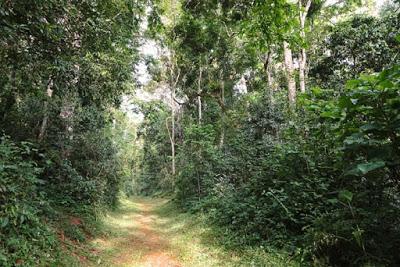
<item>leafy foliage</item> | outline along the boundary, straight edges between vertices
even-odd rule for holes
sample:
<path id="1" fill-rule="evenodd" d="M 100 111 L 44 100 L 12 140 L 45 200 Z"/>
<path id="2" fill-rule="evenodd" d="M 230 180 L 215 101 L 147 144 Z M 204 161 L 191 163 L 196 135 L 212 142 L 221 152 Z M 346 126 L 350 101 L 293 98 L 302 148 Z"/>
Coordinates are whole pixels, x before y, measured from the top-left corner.
<path id="1" fill-rule="evenodd" d="M 282 130 L 281 139 L 266 137 L 271 133 L 264 133 L 264 137 L 239 134 L 229 141 L 223 156 L 212 145 L 213 136 L 201 135 L 201 139 L 191 135 L 186 143 L 201 144 L 198 160 L 194 151 L 185 146 L 185 150 L 192 155 L 191 161 L 186 160 L 181 174 L 177 179 L 178 198 L 185 199 L 185 204 L 191 203 L 198 193 L 196 178 L 207 183 L 200 185 L 202 194 L 194 209 L 206 208 L 216 223 L 240 233 L 237 241 L 241 244 L 273 244 L 298 254 L 305 260 L 313 256 L 320 261 L 333 265 L 357 264 L 380 259 L 381 263 L 399 261 L 394 250 L 397 246 L 399 209 L 395 205 L 398 194 L 399 161 L 398 156 L 399 68 L 395 67 L 378 75 L 368 76 L 349 82 L 346 93 L 339 99 L 330 100 L 330 93 L 304 97 L 303 118 L 294 118 L 295 123 L 281 124 Z M 390 237 L 382 238 L 386 233 L 390 233 Z"/>
<path id="2" fill-rule="evenodd" d="M 354 17 L 349 20 L 340 23 L 334 26 L 329 35 L 317 48 L 317 53 L 311 67 L 310 76 L 316 80 L 320 86 L 324 86 L 328 87 L 333 86 L 343 88 L 344 81 L 358 77 L 359 73 L 366 72 L 372 73 L 381 71 L 386 67 L 398 63 L 399 43 L 394 39 L 399 33 L 399 27 L 400 19 L 398 14 L 389 14 L 382 18 L 359 16 Z"/>
<path id="3" fill-rule="evenodd" d="M 121 1 L 55 1 L 1 1 L 0 6 L 0 132 L 8 137 L 2 139 L 0 149 L 1 205 L 0 266 L 46 266 L 53 263 L 58 266 L 65 264 L 58 261 L 56 252 L 59 241 L 54 230 L 49 230 L 50 226 L 63 228 L 57 222 L 62 213 L 72 213 L 78 216 L 96 216 L 100 211 L 116 206 L 119 193 L 123 183 L 122 170 L 123 166 L 118 147 L 113 140 L 122 137 L 113 131 L 113 111 L 121 102 L 121 96 L 132 89 L 132 67 L 137 59 L 137 40 L 131 36 L 139 31 L 140 18 L 144 10 L 143 2 Z"/>
<path id="4" fill-rule="evenodd" d="M 7 137 L 2 137 L 0 145 L 0 188 L 1 192 L 0 203 L 0 238 L 1 242 L 0 251 L 0 264 L 3 266 L 14 266 L 14 263 L 20 263 L 27 266 L 37 265 L 43 262 L 42 255 L 47 254 L 52 257 L 45 260 L 49 262 L 55 261 L 54 256 L 56 256 L 54 248 L 56 241 L 50 228 L 44 224 L 42 218 L 43 212 L 48 210 L 48 203 L 41 188 L 44 182 L 39 177 L 42 170 L 32 158 L 43 156 L 39 154 L 37 149 L 30 143 L 24 142 L 19 145 L 15 144 Z"/>
<path id="5" fill-rule="evenodd" d="M 98 1 L 35 0 L 31 1 L 3 1 L 0 5 L 0 120 L 2 138 L 0 144 L 0 266 L 62 265 L 57 247 L 66 237 L 81 242 L 85 241 L 86 229 L 77 218 L 76 224 L 67 223 L 70 216 L 95 218 L 101 211 L 116 207 L 119 195 L 169 193 L 183 207 L 194 212 L 204 212 L 209 219 L 232 235 L 231 242 L 241 246 L 259 246 L 268 250 L 282 249 L 305 265 L 360 266 L 369 265 L 400 265 L 398 251 L 400 236 L 399 182 L 400 170 L 400 122 L 399 13 L 394 2 L 378 17 L 348 14 L 345 21 L 337 12 L 353 12 L 360 1 L 349 1 L 330 5 L 322 1 L 209 1 L 132 1 L 128 0 Z M 146 87 L 171 90 L 165 100 L 137 102 L 134 107 L 145 117 L 138 131 L 118 109 L 124 98 L 136 85 L 133 75 L 137 71 L 139 35 L 157 42 L 162 53 L 159 58 L 144 57 L 143 61 L 154 79 Z M 295 76 L 301 83 L 304 75 L 310 75 L 296 100 L 287 100 L 287 91 L 296 96 Z M 148 29 L 143 29 L 142 16 L 148 12 Z M 338 22 L 331 26 L 325 22 L 330 19 Z"/>
<path id="6" fill-rule="evenodd" d="M 177 150 L 177 172 L 170 183 L 175 190 L 174 199 L 183 207 L 194 212 L 205 212 L 211 222 L 224 228 L 238 246 L 261 246 L 267 250 L 284 249 L 304 265 L 333 266 L 398 265 L 400 260 L 395 250 L 398 246 L 399 234 L 398 180 L 399 176 L 399 101 L 398 32 L 398 11 L 388 12 L 381 18 L 348 14 L 350 18 L 328 27 L 320 16 L 336 16 L 334 6 L 327 7 L 320 1 L 312 1 L 305 32 L 306 39 L 301 41 L 298 17 L 299 12 L 306 3 L 299 0 L 299 6 L 281 2 L 256 1 L 219 3 L 205 1 L 200 4 L 184 2 L 178 16 L 164 28 L 157 28 L 157 38 L 165 38 L 172 55 L 169 59 L 161 58 L 160 61 L 177 62 L 176 93 L 181 100 L 176 121 L 178 133 L 175 137 Z M 157 172 L 150 177 L 143 177 L 141 183 L 150 186 L 163 177 L 171 155 L 167 134 L 161 130 L 167 110 L 150 110 L 145 114 L 147 131 L 157 129 L 156 134 L 144 136 L 144 149 L 157 148 L 159 153 L 148 153 L 143 166 Z M 297 102 L 287 105 L 284 61 L 280 46 L 284 39 L 289 43 L 293 53 L 292 60 L 297 61 L 303 47 L 310 55 L 308 91 L 297 97 Z M 336 10 L 354 10 L 356 2 L 348 1 Z"/>

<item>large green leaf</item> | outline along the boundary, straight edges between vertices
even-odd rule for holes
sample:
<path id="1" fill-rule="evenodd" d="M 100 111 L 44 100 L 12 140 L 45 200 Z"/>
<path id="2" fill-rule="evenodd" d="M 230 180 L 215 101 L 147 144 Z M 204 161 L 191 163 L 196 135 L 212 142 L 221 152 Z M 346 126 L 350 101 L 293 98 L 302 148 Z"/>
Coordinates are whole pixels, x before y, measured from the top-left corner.
<path id="1" fill-rule="evenodd" d="M 356 167 L 346 172 L 345 175 L 353 175 L 357 176 L 364 175 L 374 170 L 381 168 L 385 166 L 385 162 L 380 160 L 376 160 L 378 161 L 372 161 L 370 162 L 357 164 Z"/>
<path id="2" fill-rule="evenodd" d="M 353 198 L 353 193 L 351 191 L 347 190 L 344 190 L 340 191 L 338 196 L 341 201 L 347 202 L 351 202 Z"/>
<path id="3" fill-rule="evenodd" d="M 385 166 L 385 162 L 383 161 L 373 161 L 371 162 L 359 164 L 357 165 L 357 169 L 364 175 L 371 171 L 381 168 Z"/>

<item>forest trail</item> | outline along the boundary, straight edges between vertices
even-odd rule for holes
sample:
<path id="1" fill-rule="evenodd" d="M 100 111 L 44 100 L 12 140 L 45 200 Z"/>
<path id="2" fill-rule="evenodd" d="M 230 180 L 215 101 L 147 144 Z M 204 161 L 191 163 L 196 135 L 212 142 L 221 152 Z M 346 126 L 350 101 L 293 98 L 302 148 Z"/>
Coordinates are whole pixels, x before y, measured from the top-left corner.
<path id="1" fill-rule="evenodd" d="M 170 267 L 179 267 L 184 266 L 178 261 L 178 256 L 172 248 L 166 233 L 162 231 L 163 225 L 168 224 L 168 218 L 162 218 L 157 213 L 162 206 L 166 204 L 167 200 L 163 199 L 137 198 L 129 200 L 123 200 L 122 207 L 119 211 L 109 215 L 105 220 L 106 226 L 110 228 L 113 233 L 107 237 L 92 241 L 101 259 L 97 262 L 102 266 L 111 266 Z"/>
<path id="2" fill-rule="evenodd" d="M 119 266 L 126 267 L 201 267 L 266 266 L 297 266 L 283 257 L 270 254 L 253 248 L 248 251 L 243 250 L 240 252 L 227 249 L 221 244 L 222 237 L 209 228 L 206 217 L 199 213 L 195 215 L 184 213 L 167 199 L 136 197 L 122 200 L 121 207 L 116 211 L 111 213 L 104 218 L 104 227 L 108 234 L 100 238 L 92 240 L 92 250 L 96 260 L 87 261 L 82 265 L 92 267 L 96 266 L 113 267 Z"/>

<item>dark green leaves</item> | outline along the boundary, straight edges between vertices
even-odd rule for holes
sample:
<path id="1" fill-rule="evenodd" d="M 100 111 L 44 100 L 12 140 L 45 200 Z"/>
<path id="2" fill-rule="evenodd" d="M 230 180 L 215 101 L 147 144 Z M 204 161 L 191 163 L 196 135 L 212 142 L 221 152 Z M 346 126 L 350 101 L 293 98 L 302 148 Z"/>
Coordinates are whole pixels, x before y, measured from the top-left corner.
<path id="1" fill-rule="evenodd" d="M 373 161 L 366 163 L 359 164 L 358 163 L 357 168 L 360 172 L 360 173 L 364 175 L 371 171 L 381 168 L 385 166 L 385 162 L 383 161 L 379 161 L 379 160 L 377 161 Z"/>
<path id="2" fill-rule="evenodd" d="M 371 162 L 357 164 L 356 167 L 346 172 L 346 175 L 353 175 L 360 176 L 365 175 L 372 171 L 379 169 L 385 166 L 385 162 L 380 160 L 375 160 L 377 161 L 369 161 Z"/>

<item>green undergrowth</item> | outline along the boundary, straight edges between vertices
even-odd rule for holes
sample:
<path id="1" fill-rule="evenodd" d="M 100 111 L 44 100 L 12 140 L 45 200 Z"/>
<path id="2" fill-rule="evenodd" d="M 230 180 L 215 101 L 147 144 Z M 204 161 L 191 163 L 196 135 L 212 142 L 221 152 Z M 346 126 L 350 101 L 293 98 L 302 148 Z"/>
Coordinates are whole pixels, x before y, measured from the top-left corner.
<path id="1" fill-rule="evenodd" d="M 107 228 L 104 224 L 104 218 L 106 214 L 103 210 L 99 211 L 88 210 L 83 207 L 79 209 L 58 209 L 56 218 L 52 221 L 52 226 L 56 231 L 60 247 L 60 262 L 57 266 L 75 267 L 84 266 L 92 262 L 96 263 L 99 262 L 99 258 L 96 253 L 95 248 L 91 245 L 91 241 L 100 236 L 107 236 L 109 233 Z"/>
<path id="2" fill-rule="evenodd" d="M 100 234 L 102 227 L 100 218 L 103 212 L 114 207 L 113 201 L 108 201 L 113 194 L 108 194 L 106 190 L 99 195 L 98 188 L 91 186 L 79 188 L 74 191 L 65 191 L 64 187 L 73 177 L 80 181 L 82 177 L 72 169 L 60 169 L 55 160 L 50 160 L 50 156 L 39 149 L 37 145 L 29 142 L 17 142 L 6 136 L 1 136 L 0 141 L 0 266 L 4 267 L 19 266 L 77 266 L 80 262 L 85 261 L 91 256 L 90 247 L 86 246 L 87 241 Z M 90 201 L 83 203 L 81 199 L 83 191 Z M 61 176 L 55 175 L 60 172 Z"/>
<path id="3" fill-rule="evenodd" d="M 300 264 L 282 251 L 273 250 L 272 248 L 249 246 L 238 246 L 235 240 L 235 234 L 227 229 L 210 225 L 208 216 L 200 211 L 196 214 L 185 212 L 173 201 L 172 201 L 158 207 L 154 212 L 161 218 L 166 218 L 158 226 L 159 230 L 166 234 L 168 239 L 177 250 L 181 259 L 186 264 L 183 266 L 300 266 Z"/>
<path id="4" fill-rule="evenodd" d="M 183 211 L 175 202 L 167 198 L 134 197 L 121 199 L 121 206 L 103 217 L 102 235 L 90 241 L 97 255 L 82 263 L 83 266 L 149 266 L 145 264 L 155 255 L 166 255 L 183 266 L 199 267 L 242 266 L 300 266 L 300 264 L 282 251 L 268 249 L 263 247 L 237 246 L 234 241 L 234 233 L 227 231 L 223 228 L 211 226 L 206 215 L 200 212 L 195 214 Z"/>

